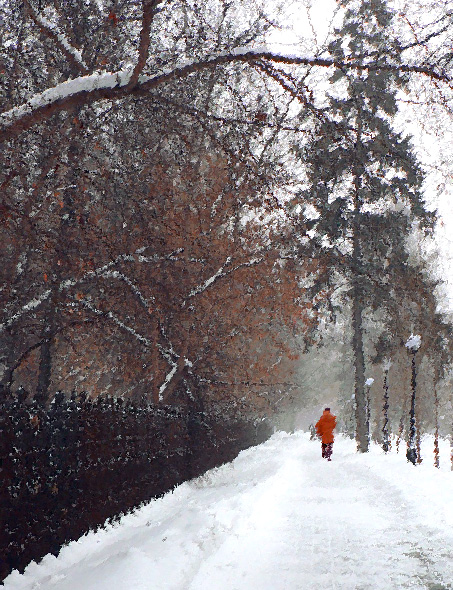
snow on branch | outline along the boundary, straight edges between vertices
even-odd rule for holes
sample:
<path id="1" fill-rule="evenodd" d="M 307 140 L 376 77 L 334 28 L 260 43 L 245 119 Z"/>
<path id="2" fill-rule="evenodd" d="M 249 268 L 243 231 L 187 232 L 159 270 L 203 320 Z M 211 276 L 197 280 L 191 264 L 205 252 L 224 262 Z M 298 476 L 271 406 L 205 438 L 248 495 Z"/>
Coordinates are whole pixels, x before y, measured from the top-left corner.
<path id="1" fill-rule="evenodd" d="M 131 289 L 145 307 L 145 308 L 149 308 L 155 300 L 152 296 L 151 300 L 146 299 L 139 289 L 131 279 L 124 274 L 115 270 L 111 270 L 102 272 L 100 276 L 107 278 L 111 278 L 120 280 L 126 283 Z"/>
<path id="2" fill-rule="evenodd" d="M 42 294 L 28 302 L 17 312 L 9 318 L 4 323 L 0 324 L 0 332 L 11 325 L 23 315 L 39 306 L 50 297 L 51 291 L 50 289 L 43 292 Z"/>
<path id="3" fill-rule="evenodd" d="M 208 279 L 201 285 L 192 289 L 188 296 L 190 298 L 206 290 L 218 277 L 223 275 L 224 268 L 231 262 L 231 257 L 227 257 L 225 262 L 213 276 Z"/>
<path id="4" fill-rule="evenodd" d="M 145 75 L 138 76 L 137 82 L 132 88 L 130 84 L 133 74 L 137 69 L 130 65 L 123 69 L 115 72 L 99 72 L 64 82 L 35 95 L 22 105 L 16 106 L 0 115 L 0 124 L 4 129 L 0 131 L 0 142 L 17 135 L 55 113 L 73 106 L 104 100 L 118 100 L 130 95 L 139 95 L 170 81 L 186 77 L 195 72 L 237 62 L 257 64 L 260 60 L 276 63 L 317 67 L 332 67 L 346 69 L 385 71 L 395 71 L 421 74 L 443 82 L 451 82 L 452 78 L 443 70 L 438 71 L 433 67 L 410 64 L 401 64 L 383 63 L 378 61 L 365 63 L 351 60 L 345 61 L 317 57 L 286 55 L 245 47 L 211 56 L 201 61 L 187 61 L 161 71 L 151 76 Z"/>
<path id="5" fill-rule="evenodd" d="M 93 305 L 87 300 L 80 300 L 80 301 L 69 304 L 71 307 L 78 306 L 82 306 L 96 315 L 106 317 L 110 319 L 117 325 L 131 334 L 138 340 L 142 343 L 147 347 L 151 347 L 152 343 L 149 339 L 144 336 L 140 334 L 133 328 L 124 323 L 117 315 L 110 311 L 104 311 L 97 308 Z"/>
<path id="6" fill-rule="evenodd" d="M 122 261 L 126 261 L 143 263 L 156 262 L 160 260 L 173 260 L 176 255 L 184 250 L 182 248 L 163 256 L 158 255 L 149 257 L 142 256 L 147 247 L 141 247 L 131 254 L 120 254 L 111 261 L 94 270 L 86 272 L 82 277 L 75 279 L 67 279 L 61 283 L 56 287 L 59 292 L 63 291 L 94 278 L 105 276 L 122 280 L 128 284 L 145 306 L 149 307 L 149 303 L 130 279 L 121 273 L 114 274 L 110 269 Z M 52 290 L 48 289 L 38 296 L 29 301 L 18 311 L 0 324 L 0 333 L 13 324 L 25 314 L 30 311 L 38 307 L 51 297 Z"/>
<path id="7" fill-rule="evenodd" d="M 168 386 L 175 374 L 178 368 L 178 364 L 174 363 L 172 368 L 166 377 L 159 389 L 159 401 L 162 402 L 163 400 L 163 395 Z"/>
<path id="8" fill-rule="evenodd" d="M 191 298 L 205 291 L 219 279 L 227 276 L 232 273 L 241 268 L 254 266 L 254 265 L 258 264 L 264 260 L 264 258 L 255 258 L 251 260 L 237 265 L 232 268 L 225 270 L 231 261 L 231 257 L 227 257 L 225 262 L 213 276 L 206 280 L 203 284 L 198 286 L 191 290 L 187 297 L 187 299 Z M 183 305 L 184 306 L 186 301 L 184 300 Z"/>
<path id="9" fill-rule="evenodd" d="M 243 263 L 241 263 L 232 268 L 227 270 L 223 275 L 224 276 L 231 274 L 237 270 L 241 268 L 254 266 L 264 261 L 264 257 L 260 257 L 262 258 L 255 258 Z"/>
<path id="10" fill-rule="evenodd" d="M 98 308 L 89 301 L 84 299 L 67 303 L 67 306 L 72 308 L 77 307 L 82 307 L 97 316 L 106 317 L 122 329 L 126 331 L 148 348 L 153 347 L 153 342 L 148 338 L 139 333 L 132 327 L 123 322 L 118 316 L 111 311 L 104 311 Z M 158 349 L 171 366 L 171 369 L 165 378 L 159 389 L 159 401 L 163 401 L 165 392 L 175 376 L 181 369 L 187 367 L 190 369 L 193 367 L 193 363 L 184 355 L 182 356 L 175 353 L 171 345 L 169 350 L 165 350 L 162 346 L 158 345 Z M 172 357 L 177 358 L 174 361 Z"/>
<path id="11" fill-rule="evenodd" d="M 118 316 L 111 311 L 104 311 L 93 305 L 90 301 L 85 299 L 78 301 L 73 301 L 66 304 L 68 308 L 82 307 L 99 317 L 105 317 L 109 319 L 118 326 L 133 336 L 148 348 L 152 348 L 155 344 L 151 340 L 138 332 L 132 327 L 123 322 Z M 172 367 L 165 379 L 159 390 L 159 400 L 162 401 L 164 392 L 167 388 L 175 374 L 178 368 L 178 363 L 180 356 L 176 354 L 171 345 L 169 350 L 157 343 L 157 348 L 164 358 Z M 184 366 L 192 367 L 193 363 L 184 357 Z"/>
<path id="12" fill-rule="evenodd" d="M 188 366 L 189 370 L 193 367 L 193 363 L 185 357 L 183 359 L 181 356 L 178 358 L 178 362 L 172 362 L 172 368 L 166 376 L 164 381 L 161 385 L 159 389 L 159 402 L 164 401 L 164 393 L 168 388 L 174 377 L 181 373 Z"/>
<path id="13" fill-rule="evenodd" d="M 162 346 L 158 344 L 158 348 L 164 358 L 171 364 L 175 358 L 179 358 L 179 355 L 174 351 L 173 346 L 165 330 L 164 326 L 160 324 L 159 327 L 160 333 L 162 337 L 167 343 L 169 348 L 167 350 Z"/>
<path id="14" fill-rule="evenodd" d="M 171 395 L 172 384 L 173 378 L 179 379 L 186 369 L 190 372 L 194 365 L 187 357 L 187 344 L 183 347 L 183 351 L 179 354 L 174 350 L 173 345 L 165 330 L 164 325 L 159 325 L 161 337 L 168 343 L 168 348 L 164 348 L 161 344 L 156 344 L 159 351 L 171 367 L 171 368 L 158 390 L 159 402 L 163 402 L 165 398 L 164 393 L 167 392 L 166 396 Z"/>
<path id="15" fill-rule="evenodd" d="M 70 44 L 70 43 L 64 34 L 60 31 L 56 25 L 44 17 L 35 10 L 28 0 L 24 0 L 24 4 L 31 18 L 41 29 L 48 37 L 52 39 L 62 52 L 76 68 L 84 74 L 88 74 L 88 67 L 83 59 L 80 51 Z"/>
<path id="16" fill-rule="evenodd" d="M 129 67 L 114 73 L 108 72 L 98 72 L 66 81 L 42 92 L 34 95 L 22 105 L 15 107 L 0 115 L 0 124 L 7 126 L 12 124 L 16 121 L 44 107 L 49 107 L 59 102 L 64 104 L 65 99 L 72 98 L 76 96 L 88 95 L 98 89 L 106 90 L 127 85 L 129 81 L 131 73 L 131 67 Z"/>

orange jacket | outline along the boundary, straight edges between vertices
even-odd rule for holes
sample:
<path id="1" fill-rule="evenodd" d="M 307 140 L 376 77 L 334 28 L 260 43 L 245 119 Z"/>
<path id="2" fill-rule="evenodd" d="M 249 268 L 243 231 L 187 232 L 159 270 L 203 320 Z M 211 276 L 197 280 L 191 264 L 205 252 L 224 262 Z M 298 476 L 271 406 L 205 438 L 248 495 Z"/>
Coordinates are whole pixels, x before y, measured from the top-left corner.
<path id="1" fill-rule="evenodd" d="M 323 414 L 320 419 L 315 426 L 318 436 L 320 436 L 323 443 L 333 443 L 334 439 L 333 431 L 336 425 L 336 417 L 328 411 L 324 410 Z"/>

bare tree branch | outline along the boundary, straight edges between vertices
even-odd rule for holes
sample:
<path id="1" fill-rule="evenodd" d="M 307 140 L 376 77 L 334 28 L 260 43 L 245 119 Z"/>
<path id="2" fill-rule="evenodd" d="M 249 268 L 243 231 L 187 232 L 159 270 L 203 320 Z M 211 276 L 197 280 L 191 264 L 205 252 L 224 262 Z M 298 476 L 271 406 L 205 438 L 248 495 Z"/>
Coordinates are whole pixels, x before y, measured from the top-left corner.
<path id="1" fill-rule="evenodd" d="M 35 10 L 28 0 L 24 0 L 24 5 L 31 19 L 41 30 L 45 34 L 54 42 L 65 56 L 77 70 L 83 74 L 87 74 L 89 70 L 83 60 L 79 51 L 71 45 L 63 34 L 59 32 L 53 24 L 38 13 Z"/>
<path id="2" fill-rule="evenodd" d="M 171 260 L 180 250 L 175 251 L 165 256 L 155 256 L 147 257 L 142 254 L 146 248 L 142 247 L 132 253 L 119 255 L 114 259 L 102 266 L 86 273 L 79 278 L 75 279 L 68 279 L 62 282 L 56 287 L 60 292 L 92 279 L 101 277 L 114 278 L 122 280 L 130 286 L 143 303 L 146 301 L 135 285 L 121 273 L 115 273 L 110 269 L 122 261 L 136 262 L 143 263 L 156 262 L 160 260 Z M 0 323 L 0 333 L 5 329 L 13 324 L 25 314 L 35 309 L 49 299 L 53 289 L 48 289 L 22 306 L 20 310 L 13 314 L 2 323 Z"/>
<path id="3" fill-rule="evenodd" d="M 192 289 L 183 303 L 182 306 L 185 306 L 187 300 L 205 291 L 218 280 L 227 276 L 241 268 L 247 267 L 251 267 L 260 263 L 264 260 L 264 257 L 259 258 L 255 258 L 249 261 L 244 262 L 237 265 L 230 269 L 226 270 L 224 269 L 231 263 L 231 259 L 232 258 L 228 257 L 225 262 L 216 272 L 216 273 L 209 278 L 202 284 Z"/>
<path id="4" fill-rule="evenodd" d="M 152 22 L 155 15 L 157 6 L 165 0 L 142 0 L 143 12 L 142 23 L 142 27 L 140 35 L 140 39 L 137 62 L 128 84 L 128 88 L 134 88 L 139 80 L 139 76 L 145 67 L 148 55 L 150 40 L 150 31 Z"/>
<path id="5" fill-rule="evenodd" d="M 105 317 L 109 319 L 118 326 L 129 333 L 142 343 L 146 348 L 152 347 L 152 343 L 150 339 L 137 332 L 134 328 L 128 325 L 119 318 L 116 314 L 111 311 L 104 311 L 96 307 L 86 300 L 82 300 L 68 304 L 66 304 L 70 307 L 83 307 L 97 316 Z"/>
<path id="6" fill-rule="evenodd" d="M 266 52 L 244 50 L 221 55 L 185 65 L 151 77 L 141 76 L 133 89 L 128 86 L 132 73 L 126 70 L 110 73 L 99 73 L 66 82 L 33 97 L 29 102 L 14 108 L 0 115 L 0 124 L 4 125 L 0 133 L 0 142 L 7 140 L 19 135 L 26 130 L 55 114 L 73 107 L 89 104 L 103 100 L 118 100 L 146 93 L 169 82 L 184 78 L 194 73 L 234 63 L 255 63 L 260 60 L 283 64 L 359 70 L 357 71 L 390 71 L 420 74 L 445 83 L 452 83 L 452 78 L 445 70 L 437 71 L 431 67 L 408 64 L 394 64 L 374 62 L 366 63 L 357 62 L 352 60 L 340 61 L 326 58 L 287 56 Z"/>

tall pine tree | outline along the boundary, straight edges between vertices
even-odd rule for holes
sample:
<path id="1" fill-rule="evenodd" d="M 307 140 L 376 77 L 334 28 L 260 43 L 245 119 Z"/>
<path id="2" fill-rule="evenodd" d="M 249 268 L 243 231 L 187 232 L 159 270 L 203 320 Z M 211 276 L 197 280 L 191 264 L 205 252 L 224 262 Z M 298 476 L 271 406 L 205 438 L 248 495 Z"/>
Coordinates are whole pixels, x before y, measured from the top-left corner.
<path id="1" fill-rule="evenodd" d="M 394 313 L 401 271 L 409 262 L 405 241 L 415 221 L 428 232 L 432 227 L 434 216 L 426 210 L 421 190 L 423 174 L 411 150 L 410 139 L 394 130 L 392 121 L 397 111 L 396 92 L 407 83 L 406 75 L 396 70 L 361 70 L 344 68 L 336 70 L 330 79 L 331 89 L 328 106 L 319 120 L 317 136 L 304 151 L 304 160 L 307 167 L 308 187 L 301 195 L 303 201 L 316 209 L 318 215 L 311 218 L 314 239 L 329 252 L 331 270 L 345 277 L 348 287 L 347 293 L 351 315 L 356 412 L 356 439 L 359 452 L 367 452 L 369 447 L 369 428 L 366 409 L 364 335 L 363 321 L 368 310 L 384 309 Z M 343 24 L 329 48 L 335 59 L 342 62 L 377 63 L 381 65 L 398 63 L 399 45 L 391 36 L 392 16 L 384 0 L 346 0 L 341 2 L 345 10 Z M 408 304 L 401 299 L 399 305 Z"/>

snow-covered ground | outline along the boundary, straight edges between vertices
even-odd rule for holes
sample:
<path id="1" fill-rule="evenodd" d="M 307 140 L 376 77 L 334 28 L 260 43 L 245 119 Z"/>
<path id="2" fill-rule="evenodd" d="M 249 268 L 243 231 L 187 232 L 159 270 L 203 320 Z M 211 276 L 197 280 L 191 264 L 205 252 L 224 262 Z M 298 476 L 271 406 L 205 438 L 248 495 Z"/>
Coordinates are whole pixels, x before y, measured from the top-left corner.
<path id="1" fill-rule="evenodd" d="M 335 442 L 332 463 L 320 459 L 320 443 L 310 440 L 306 432 L 277 433 L 266 443 L 241 453 L 234 462 L 213 470 L 122 519 L 121 523 L 88 535 L 64 548 L 58 558 L 47 556 L 39 565 L 31 564 L 22 576 L 14 571 L 3 584 L 7 590 L 320 590 L 453 589 L 453 476 L 446 461 L 440 471 L 431 466 L 431 457 L 416 467 L 406 463 L 404 454 L 384 456 L 377 446 L 367 455 L 356 455 L 354 441 L 340 437 Z M 448 456 L 446 444 L 443 455 Z"/>

